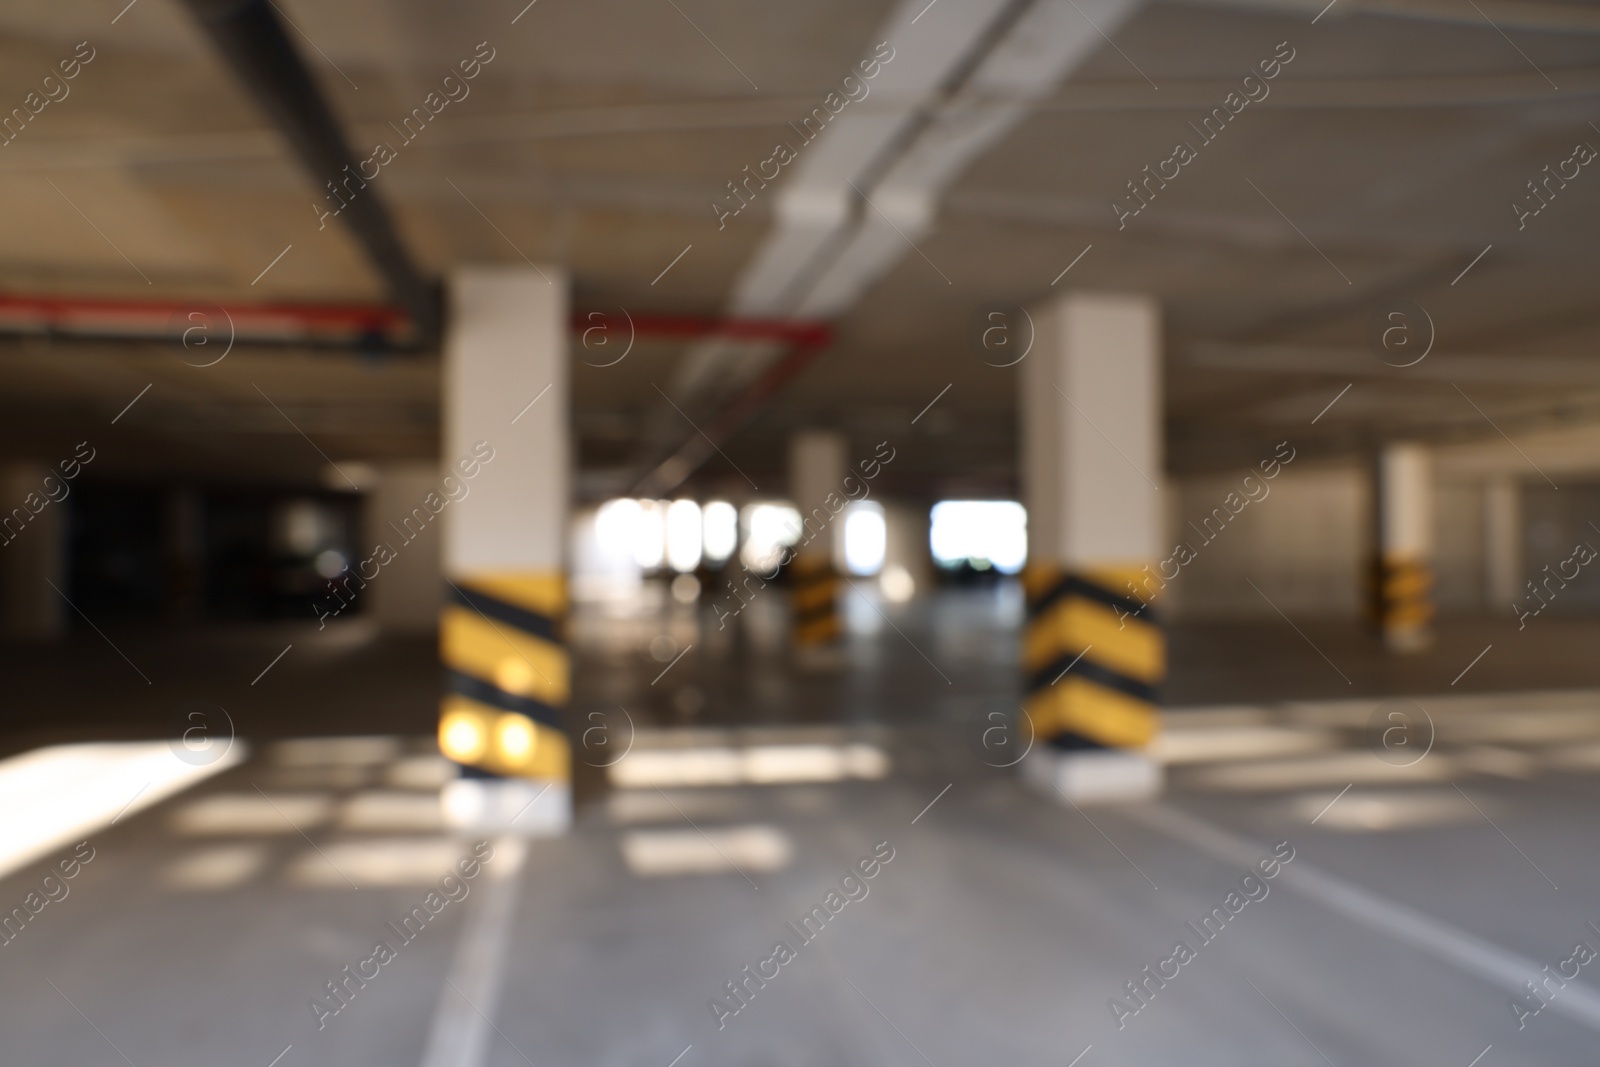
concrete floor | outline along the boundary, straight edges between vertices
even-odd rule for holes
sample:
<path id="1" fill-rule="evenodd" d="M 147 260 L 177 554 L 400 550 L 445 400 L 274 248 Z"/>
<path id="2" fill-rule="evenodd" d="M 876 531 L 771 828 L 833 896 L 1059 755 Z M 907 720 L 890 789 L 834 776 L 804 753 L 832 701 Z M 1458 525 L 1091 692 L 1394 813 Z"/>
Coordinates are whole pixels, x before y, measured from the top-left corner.
<path id="1" fill-rule="evenodd" d="M 1593 1064 L 1600 1018 L 1586 974 L 1519 1030 L 1507 1002 L 1521 966 L 1558 965 L 1581 939 L 1600 949 L 1600 867 L 1590 849 L 1600 756 L 1600 693 L 1583 690 L 1588 624 L 1549 627 L 1537 643 L 1469 624 L 1446 629 L 1434 654 L 1392 669 L 1351 628 L 1301 626 L 1352 681 L 1327 689 L 1328 663 L 1285 624 L 1176 634 L 1174 690 L 1234 693 L 1228 706 L 1171 713 L 1167 747 L 1172 787 L 1160 805 L 1074 810 L 1027 793 L 983 731 L 1013 696 L 1012 602 L 970 595 L 888 615 L 832 665 L 793 670 L 758 622 L 742 635 L 712 634 L 671 613 L 581 621 L 581 708 L 625 707 L 643 728 L 631 759 L 679 743 L 690 726 L 706 745 L 751 740 L 725 729 L 743 705 L 742 722 L 882 744 L 893 764 L 886 778 L 793 784 L 617 789 L 588 767 L 576 827 L 565 839 L 533 841 L 501 939 L 506 953 L 484 1064 L 743 1065 L 995 1063 L 1172 1065 L 1409 1064 Z M 56 1065 L 419 1064 L 467 927 L 489 899 L 487 875 L 461 904 L 451 904 L 321 1031 L 307 1002 L 371 947 L 469 845 L 437 827 L 427 738 L 432 665 L 398 642 L 320 649 L 304 634 L 235 638 L 235 652 L 110 634 L 157 684 L 205 659 L 204 693 L 233 702 L 256 738 L 351 732 L 397 735 L 396 741 L 352 746 L 256 743 L 251 761 L 91 837 L 94 861 L 0 953 L 0 1064 Z M 13 747 L 49 732 L 153 730 L 163 702 L 108 647 L 77 643 L 78 675 L 62 666 L 5 723 Z M 721 1030 L 707 1001 L 793 934 L 786 931 L 882 841 L 895 858 Z M 644 874 L 627 848 L 744 830 L 789 850 L 704 874 Z M 1373 746 L 1376 699 L 1329 700 L 1384 692 L 1455 692 L 1478 695 L 1420 698 L 1435 743 L 1412 767 Z M 1185 927 L 1221 904 L 1246 868 L 1286 841 L 1295 859 L 1207 945 Z M 1198 953 L 1120 1029 L 1107 1002 L 1170 953 L 1180 937 Z M 45 873 L 39 864 L 0 880 L 0 907 L 18 905 Z M 286 643 L 297 646 L 252 689 L 248 680 Z M 69 699 L 104 686 L 98 719 Z M 1228 676 L 1218 650 L 1259 649 Z M 1496 647 L 1451 691 L 1450 680 L 1487 643 Z M 1485 677 L 1543 693 L 1484 694 Z"/>

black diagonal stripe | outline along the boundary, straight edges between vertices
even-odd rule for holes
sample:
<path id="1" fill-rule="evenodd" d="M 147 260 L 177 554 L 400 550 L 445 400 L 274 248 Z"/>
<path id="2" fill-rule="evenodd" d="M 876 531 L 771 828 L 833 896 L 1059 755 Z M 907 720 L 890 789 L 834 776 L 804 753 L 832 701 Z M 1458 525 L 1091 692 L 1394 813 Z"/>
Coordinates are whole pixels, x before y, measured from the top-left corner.
<path id="1" fill-rule="evenodd" d="M 549 642 L 559 643 L 555 621 L 548 616 L 518 606 L 475 589 L 451 584 L 447 595 L 450 601 L 481 613 L 488 618 L 504 623 Z"/>
<path id="2" fill-rule="evenodd" d="M 1046 743 L 1053 750 L 1069 752 L 1088 751 L 1106 751 L 1112 747 L 1091 738 L 1071 731 L 1066 731 L 1048 739 Z"/>
<path id="3" fill-rule="evenodd" d="M 1039 671 L 1030 676 L 1027 683 L 1027 691 L 1031 694 L 1048 688 L 1057 682 L 1070 667 L 1071 672 L 1099 685 L 1152 704 L 1158 702 L 1158 693 L 1155 685 L 1137 680 L 1096 662 L 1087 656 L 1077 659 L 1078 653 L 1066 653 Z"/>
<path id="4" fill-rule="evenodd" d="M 1074 596 L 1090 600 L 1153 624 L 1158 622 L 1150 606 L 1120 595 L 1104 587 L 1074 574 L 1069 574 L 1058 581 L 1043 594 L 1028 603 L 1027 614 L 1029 619 L 1037 618 L 1059 601 Z"/>
<path id="5" fill-rule="evenodd" d="M 449 691 L 502 710 L 521 713 L 537 722 L 559 729 L 561 725 L 561 710 L 536 699 L 511 693 L 485 681 L 459 671 L 447 670 L 447 683 Z"/>

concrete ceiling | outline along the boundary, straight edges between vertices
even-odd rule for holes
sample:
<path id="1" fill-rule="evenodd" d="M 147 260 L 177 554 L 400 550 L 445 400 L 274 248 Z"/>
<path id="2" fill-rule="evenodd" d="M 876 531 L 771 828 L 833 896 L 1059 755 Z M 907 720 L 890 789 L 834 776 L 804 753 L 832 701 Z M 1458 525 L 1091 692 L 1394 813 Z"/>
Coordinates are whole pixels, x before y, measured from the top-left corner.
<path id="1" fill-rule="evenodd" d="M 578 311 L 829 318 L 835 343 L 724 449 L 758 482 L 780 488 L 784 435 L 812 421 L 914 443 L 896 474 L 915 492 L 1004 492 L 1013 485 L 1015 369 L 988 365 L 977 340 L 983 311 L 1043 300 L 1069 286 L 1154 291 L 1167 309 L 1169 464 L 1178 473 L 1248 461 L 1263 443 L 1292 437 L 1316 454 L 1340 454 L 1398 434 L 1464 440 L 1600 420 L 1600 304 L 1594 293 L 1600 174 L 1587 165 L 1521 230 L 1511 207 L 1530 181 L 1600 135 L 1600 10 L 1587 3 L 1277 2 L 1181 3 L 1068 0 L 750 5 L 714 0 L 544 0 L 485 5 L 274 0 L 360 156 L 484 40 L 495 52 L 480 76 L 374 181 L 420 267 L 435 278 L 466 262 L 562 264 L 572 274 Z M 0 104 L 14 106 L 85 39 L 95 52 L 69 89 L 0 150 L 0 293 L 248 302 L 381 302 L 383 287 L 342 227 L 317 228 L 317 190 L 175 0 L 26 2 L 0 10 Z M 106 423 L 148 383 L 153 387 L 119 423 L 106 469 L 185 471 L 219 477 L 310 477 L 322 458 L 429 456 L 438 442 L 436 357 L 242 346 L 214 367 L 192 367 L 167 345 L 32 339 L 0 341 L 0 451 L 48 455 Z M 662 394 L 694 413 L 713 409 L 779 355 L 776 346 L 649 341 L 613 367 L 575 366 L 574 405 L 586 491 L 625 490 L 689 430 Z M 863 99 L 721 229 L 712 204 L 884 39 L 896 52 Z M 1423 308 L 1437 337 L 1424 363 L 1387 367 L 1370 344 L 1371 323 L 1399 301 Z M 1283 41 L 1295 58 L 1212 144 L 1190 130 Z M 1121 229 L 1111 202 L 1185 139 L 1198 156 Z M 740 478 L 716 456 L 695 476 L 711 486 Z M 913 428 L 909 420 L 948 385 L 952 388 Z"/>

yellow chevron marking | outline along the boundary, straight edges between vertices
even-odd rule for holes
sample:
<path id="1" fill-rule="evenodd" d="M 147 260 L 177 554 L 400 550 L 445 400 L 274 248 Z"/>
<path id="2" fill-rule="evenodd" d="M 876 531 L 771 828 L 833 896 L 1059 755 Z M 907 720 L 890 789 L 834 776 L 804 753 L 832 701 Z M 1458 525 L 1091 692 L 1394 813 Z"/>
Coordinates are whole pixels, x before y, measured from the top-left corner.
<path id="1" fill-rule="evenodd" d="M 1026 697 L 1024 705 L 1040 742 L 1068 731 L 1109 746 L 1121 748 L 1142 748 L 1152 740 L 1158 731 L 1158 718 L 1155 706 L 1083 678 L 1069 674 L 1057 684 Z"/>
<path id="2" fill-rule="evenodd" d="M 1030 673 L 1043 669 L 1063 655 L 1075 655 L 1088 647 L 1087 659 L 1136 680 L 1154 684 L 1165 675 L 1165 643 L 1162 631 L 1143 616 L 1120 618 L 1114 609 L 1100 603 L 1076 597 L 1067 597 L 1027 624 L 1024 640 L 1023 663 Z"/>
<path id="3" fill-rule="evenodd" d="M 509 692 L 558 706 L 566 703 L 570 694 L 569 658 L 562 647 L 525 632 L 503 621 L 487 619 L 472 609 L 458 605 L 448 605 L 441 616 L 440 655 L 445 666 L 493 683 Z"/>
<path id="4" fill-rule="evenodd" d="M 567 581 L 564 573 L 556 571 L 499 572 L 480 572 L 462 575 L 453 579 L 469 596 L 474 589 L 512 605 L 559 621 L 566 616 L 568 604 Z"/>

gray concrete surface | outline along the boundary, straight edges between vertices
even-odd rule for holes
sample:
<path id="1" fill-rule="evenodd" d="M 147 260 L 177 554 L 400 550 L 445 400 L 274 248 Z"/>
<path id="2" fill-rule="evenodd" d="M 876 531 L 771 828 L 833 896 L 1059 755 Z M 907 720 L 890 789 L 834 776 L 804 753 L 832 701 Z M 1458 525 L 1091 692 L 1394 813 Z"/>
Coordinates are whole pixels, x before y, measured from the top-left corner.
<path id="1" fill-rule="evenodd" d="M 505 937 L 506 959 L 485 1066 L 859 1063 L 1287 1066 L 1297 1064 L 1579 1065 L 1593 1063 L 1600 1020 L 1584 1017 L 1590 968 L 1519 1031 L 1506 988 L 1368 916 L 1334 909 L 1295 881 L 1309 870 L 1379 898 L 1387 915 L 1415 916 L 1459 941 L 1554 966 L 1582 939 L 1600 949 L 1600 871 L 1591 850 L 1600 738 L 1600 692 L 1417 697 L 1433 724 L 1429 754 L 1409 769 L 1382 762 L 1365 724 L 1379 700 L 1262 702 L 1171 714 L 1171 790 L 1158 808 L 1070 808 L 1030 794 L 981 742 L 982 710 L 1010 685 L 999 614 L 954 603 L 951 617 L 861 638 L 839 671 L 775 677 L 782 701 L 836 698 L 795 717 L 883 743 L 893 768 L 882 780 L 616 790 L 594 776 L 569 837 L 533 841 Z M 0 954 L 0 1062 L 33 1065 L 407 1065 L 419 1062 L 475 894 L 448 906 L 321 1030 L 309 1005 L 470 847 L 431 821 L 428 739 L 411 736 L 385 752 L 258 743 L 250 762 L 92 836 L 95 858 Z M 751 825 L 773 830 L 792 852 L 772 869 L 648 876 L 629 865 L 623 845 L 631 833 L 722 834 Z M 1214 839 L 1220 829 L 1263 857 L 1289 841 L 1296 858 L 1207 945 L 1185 928 L 1220 904 L 1245 871 Z M 803 948 L 787 929 L 881 841 L 895 857 Z M 708 1002 L 783 939 L 797 955 L 722 1028 Z M 1197 955 L 1120 1028 L 1107 1002 L 1185 938 Z M 45 873 L 39 864 L 0 881 L 0 905 L 18 905 Z M 675 742 L 687 723 L 661 723 L 634 751 Z M 1159 829 L 1163 813 L 1176 811 L 1203 831 Z M 254 800 L 263 794 L 301 803 L 275 813 Z M 698 721 L 710 742 L 739 739 Z"/>

